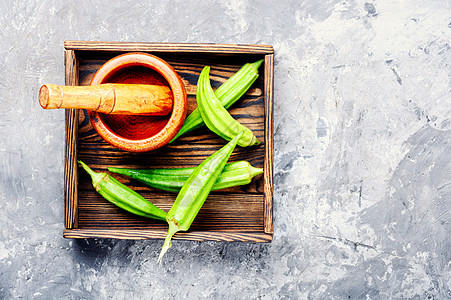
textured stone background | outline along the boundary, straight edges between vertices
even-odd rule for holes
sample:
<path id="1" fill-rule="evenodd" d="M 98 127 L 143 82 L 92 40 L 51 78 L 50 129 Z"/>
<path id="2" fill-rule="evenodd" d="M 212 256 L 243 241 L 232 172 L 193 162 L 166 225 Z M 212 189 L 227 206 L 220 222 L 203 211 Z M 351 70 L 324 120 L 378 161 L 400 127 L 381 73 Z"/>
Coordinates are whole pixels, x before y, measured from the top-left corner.
<path id="1" fill-rule="evenodd" d="M 123 1 L 12 1 L 0 1 L 0 298 L 67 299 L 147 298 L 272 299 L 442 299 L 451 298 L 450 250 L 451 164 L 451 77 L 451 1 L 374 1 L 347 0 L 341 1 Z M 38 89 L 42 83 L 64 84 L 63 41 L 68 39 L 117 41 L 250 43 L 272 44 L 275 50 L 275 223 L 273 244 L 175 242 L 163 268 L 154 263 L 163 241 L 67 240 L 62 238 L 63 208 L 64 111 L 42 111 L 37 100 Z"/>

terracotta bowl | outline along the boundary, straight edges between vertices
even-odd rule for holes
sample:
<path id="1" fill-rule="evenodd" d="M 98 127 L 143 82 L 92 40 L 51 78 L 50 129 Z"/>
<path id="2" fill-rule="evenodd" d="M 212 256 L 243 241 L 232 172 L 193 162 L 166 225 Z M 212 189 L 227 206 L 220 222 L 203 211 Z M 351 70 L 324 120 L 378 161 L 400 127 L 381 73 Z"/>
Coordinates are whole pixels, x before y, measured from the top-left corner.
<path id="1" fill-rule="evenodd" d="M 155 56 L 144 53 L 127 53 L 111 59 L 98 69 L 91 81 L 91 85 L 106 83 L 145 84 L 153 84 L 169 86 L 173 94 L 173 109 L 171 114 L 166 116 L 120 115 L 105 114 L 89 111 L 89 117 L 94 128 L 103 139 L 112 145 L 120 149 L 133 152 L 142 152 L 154 150 L 167 144 L 179 131 L 185 119 L 188 105 L 186 91 L 182 81 L 174 69 L 165 61 Z"/>

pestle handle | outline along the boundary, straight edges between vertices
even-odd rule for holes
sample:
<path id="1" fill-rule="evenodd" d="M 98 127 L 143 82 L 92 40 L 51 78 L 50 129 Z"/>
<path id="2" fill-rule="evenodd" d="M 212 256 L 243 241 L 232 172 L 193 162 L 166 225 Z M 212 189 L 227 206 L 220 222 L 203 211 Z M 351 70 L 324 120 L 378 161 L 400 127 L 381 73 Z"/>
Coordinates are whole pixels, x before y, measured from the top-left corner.
<path id="1" fill-rule="evenodd" d="M 167 115 L 172 112 L 173 102 L 173 95 L 170 87 L 159 85 L 123 84 L 114 84 L 109 83 L 105 84 L 88 86 L 63 86 L 51 84 L 46 84 L 42 86 L 39 92 L 39 101 L 41 106 L 45 109 L 70 108 L 73 109 L 85 109 L 108 114 L 128 114 L 159 115 Z"/>

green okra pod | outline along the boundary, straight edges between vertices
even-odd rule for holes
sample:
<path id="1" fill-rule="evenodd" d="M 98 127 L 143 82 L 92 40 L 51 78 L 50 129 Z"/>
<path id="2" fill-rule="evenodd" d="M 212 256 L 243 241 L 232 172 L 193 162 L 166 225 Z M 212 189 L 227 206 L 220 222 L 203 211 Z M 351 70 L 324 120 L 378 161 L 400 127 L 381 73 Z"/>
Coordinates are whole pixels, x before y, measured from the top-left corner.
<path id="1" fill-rule="evenodd" d="M 95 172 L 80 160 L 79 162 L 82 166 L 91 177 L 93 186 L 100 195 L 110 202 L 123 209 L 131 213 L 141 216 L 161 220 L 166 220 L 167 213 L 154 205 L 143 197 L 108 174 L 103 172 Z"/>
<path id="2" fill-rule="evenodd" d="M 107 169 L 111 172 L 128 176 L 152 187 L 168 191 L 179 192 L 183 185 L 192 173 L 195 168 L 185 168 L 143 169 L 130 169 L 110 167 Z M 255 176 L 263 173 L 263 169 L 254 167 L 247 161 L 236 161 L 238 162 L 227 163 L 222 172 L 218 177 L 211 190 L 217 190 L 235 186 L 249 184 Z"/>
<path id="3" fill-rule="evenodd" d="M 259 142 L 251 130 L 233 118 L 230 114 L 222 105 L 215 95 L 212 89 L 209 78 L 209 73 L 210 67 L 206 66 L 202 71 L 198 80 L 196 97 L 199 110 L 203 120 L 209 129 L 223 138 L 229 141 L 233 139 L 238 133 L 243 131 L 244 133 L 238 142 L 239 146 L 244 147 L 261 144 Z"/>
<path id="4" fill-rule="evenodd" d="M 240 68 L 239 70 L 217 89 L 214 93 L 224 107 L 227 109 L 237 101 L 249 89 L 259 76 L 258 70 L 264 60 L 262 59 L 252 63 L 247 63 Z M 182 135 L 205 125 L 198 108 L 196 108 L 191 114 L 187 116 L 182 127 L 175 137 L 169 142 L 171 143 L 176 139 Z"/>
<path id="5" fill-rule="evenodd" d="M 189 177 L 178 194 L 175 201 L 166 217 L 169 227 L 168 232 L 158 259 L 159 263 L 165 253 L 171 246 L 171 240 L 173 235 L 179 231 L 185 231 L 189 229 L 192 223 L 205 201 L 211 190 L 211 189 L 217 178 L 223 170 L 227 162 L 243 133 L 242 131 L 226 145 L 214 153 L 206 159 L 198 166 L 195 169 Z"/>

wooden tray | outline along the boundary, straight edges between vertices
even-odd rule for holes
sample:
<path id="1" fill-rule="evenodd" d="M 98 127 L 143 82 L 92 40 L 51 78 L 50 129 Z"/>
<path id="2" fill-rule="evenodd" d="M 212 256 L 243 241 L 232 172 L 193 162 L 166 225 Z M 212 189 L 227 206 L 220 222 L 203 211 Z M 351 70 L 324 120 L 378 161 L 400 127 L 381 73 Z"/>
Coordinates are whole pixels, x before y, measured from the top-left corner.
<path id="1" fill-rule="evenodd" d="M 253 130 L 262 145 L 246 148 L 237 147 L 229 161 L 246 160 L 255 166 L 264 168 L 264 174 L 257 177 L 247 186 L 235 187 L 213 192 L 209 196 L 188 232 L 177 233 L 173 239 L 260 242 L 272 241 L 273 225 L 272 214 L 273 198 L 273 47 L 266 45 L 185 44 L 65 41 L 66 85 L 88 85 L 96 70 L 109 59 L 126 52 L 147 52 L 165 59 L 180 75 L 187 89 L 189 105 L 188 114 L 196 107 L 195 93 L 198 76 L 205 65 L 211 66 L 210 74 L 213 88 L 217 88 L 231 76 L 245 63 L 264 58 L 264 63 L 260 69 L 260 76 L 248 92 L 228 110 L 235 118 Z M 65 229 L 62 235 L 67 238 L 163 239 L 167 232 L 167 223 L 135 216 L 114 206 L 100 196 L 93 188 L 89 177 L 76 161 L 80 159 L 97 171 L 106 171 L 108 166 L 139 168 L 166 167 L 193 167 L 227 143 L 205 127 L 187 134 L 165 147 L 146 153 L 130 153 L 115 148 L 104 141 L 91 126 L 86 111 L 67 109 L 66 114 L 65 165 Z M 126 184 L 164 210 L 168 212 L 177 194 L 150 188 L 126 177 L 114 174 L 115 178 Z"/>

